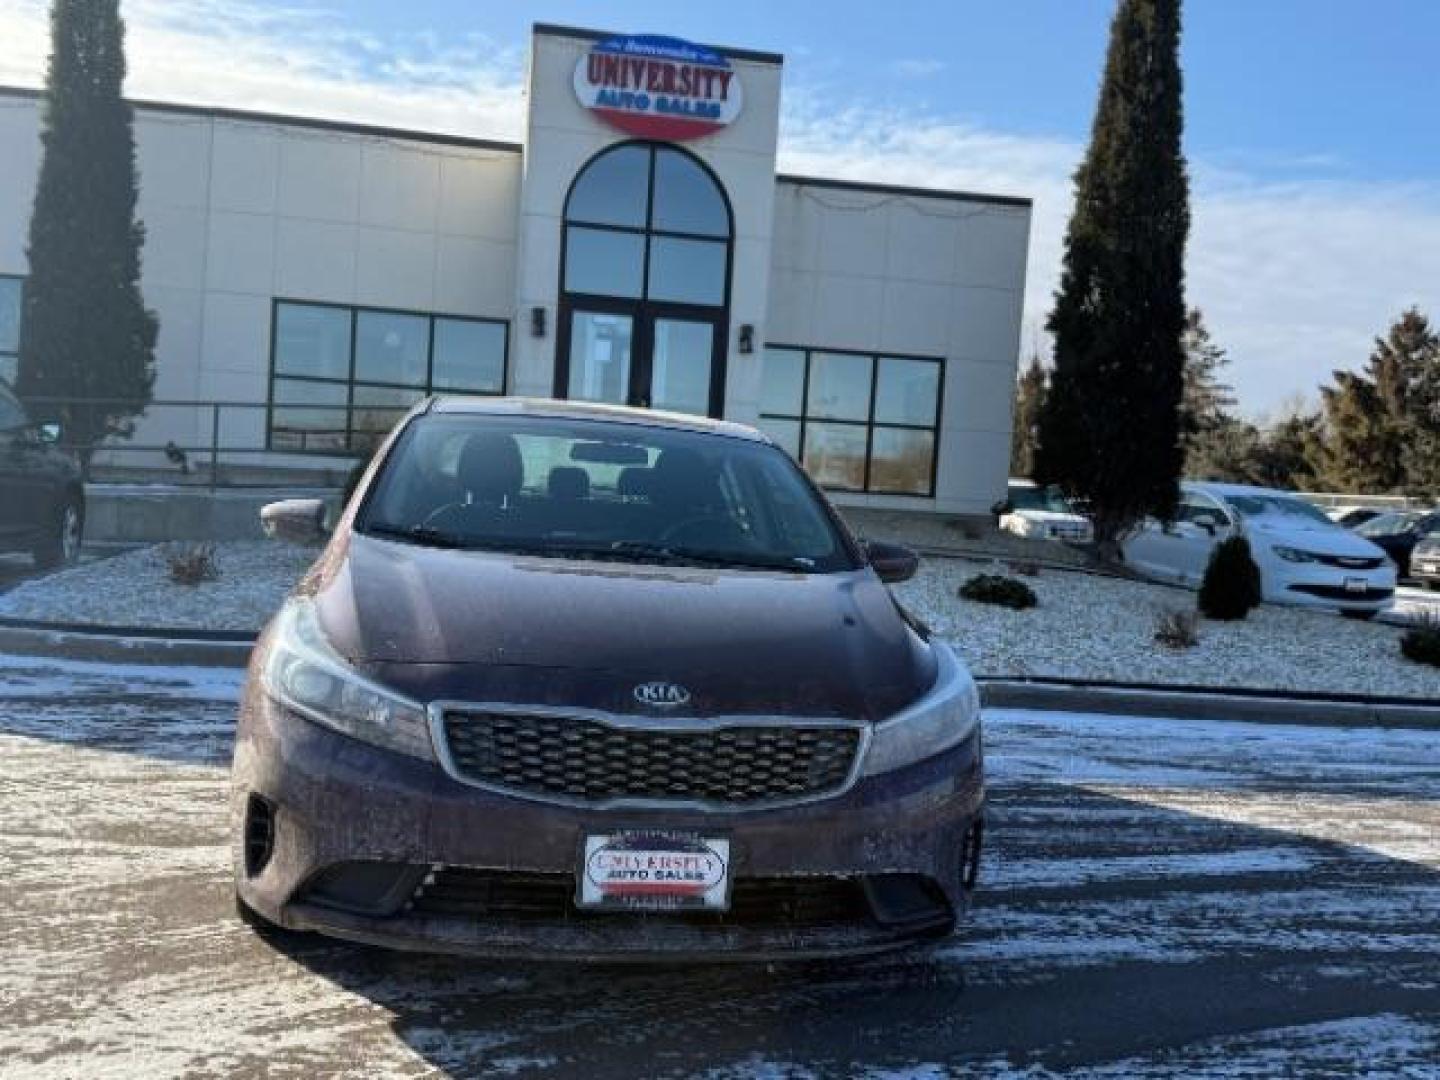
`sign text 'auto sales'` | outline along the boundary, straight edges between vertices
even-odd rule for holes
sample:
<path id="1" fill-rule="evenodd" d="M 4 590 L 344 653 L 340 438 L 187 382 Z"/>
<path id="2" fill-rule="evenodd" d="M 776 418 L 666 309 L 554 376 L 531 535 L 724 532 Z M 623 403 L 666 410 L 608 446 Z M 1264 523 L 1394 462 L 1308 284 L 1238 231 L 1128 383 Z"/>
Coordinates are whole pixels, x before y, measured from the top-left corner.
<path id="1" fill-rule="evenodd" d="M 727 59 L 713 49 L 669 37 L 638 35 L 613 37 L 599 42 L 577 62 L 573 84 L 579 102 L 622 131 L 644 138 L 682 140 L 710 134 L 736 119 L 743 101 L 740 80 Z"/>

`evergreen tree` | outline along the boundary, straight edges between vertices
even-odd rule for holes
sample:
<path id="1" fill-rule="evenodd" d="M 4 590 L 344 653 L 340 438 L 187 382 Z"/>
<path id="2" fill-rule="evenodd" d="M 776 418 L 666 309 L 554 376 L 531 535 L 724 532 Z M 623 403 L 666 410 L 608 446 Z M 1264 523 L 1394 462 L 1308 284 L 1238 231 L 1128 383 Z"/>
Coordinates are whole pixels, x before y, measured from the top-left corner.
<path id="1" fill-rule="evenodd" d="M 1204 322 L 1203 314 L 1198 308 L 1187 312 L 1182 337 L 1182 348 L 1184 356 L 1184 371 L 1181 406 L 1183 431 L 1190 437 L 1222 426 L 1233 420 L 1233 414 L 1237 403 L 1230 385 L 1221 381 L 1222 370 L 1230 363 L 1226 351 L 1215 343 Z"/>
<path id="2" fill-rule="evenodd" d="M 26 286 L 16 389 L 23 398 L 73 398 L 61 406 L 39 403 L 35 412 L 62 420 L 68 441 L 78 445 L 86 465 L 95 444 L 109 435 L 128 435 L 150 397 L 154 379 L 153 352 L 158 323 L 144 306 L 138 281 L 144 228 L 135 218 L 137 190 L 131 107 L 121 97 L 124 76 L 123 29 L 116 0 L 54 0 L 51 13 L 52 49 L 47 70 L 41 135 L 43 155 L 30 226 L 28 253 L 30 273 Z M 84 404 L 82 399 L 124 399 L 121 405 Z"/>
<path id="3" fill-rule="evenodd" d="M 1436 455 L 1440 448 L 1440 340 L 1420 311 L 1412 308 L 1400 316 L 1383 339 L 1379 337 L 1362 373 L 1336 371 L 1334 386 L 1322 388 L 1326 433 L 1320 456 L 1320 478 L 1324 486 L 1336 491 L 1374 494 L 1435 491 L 1440 485 L 1440 466 Z"/>
<path id="4" fill-rule="evenodd" d="M 1013 417 L 1010 467 L 1012 476 L 1029 478 L 1034 470 L 1037 434 L 1040 414 L 1047 388 L 1048 377 L 1037 352 L 1031 358 L 1018 380 Z"/>
<path id="5" fill-rule="evenodd" d="M 1189 226 L 1188 183 L 1182 151 L 1182 78 L 1179 64 L 1180 0 L 1121 0 L 1113 22 L 1105 73 L 1088 152 L 1075 177 L 1076 203 L 1066 236 L 1062 278 L 1048 326 L 1055 338 L 1055 363 L 1041 421 L 1036 477 L 1086 501 L 1094 515 L 1097 538 L 1107 549 L 1141 517 L 1172 517 L 1184 458 L 1180 412 L 1184 372 L 1184 255 Z"/>

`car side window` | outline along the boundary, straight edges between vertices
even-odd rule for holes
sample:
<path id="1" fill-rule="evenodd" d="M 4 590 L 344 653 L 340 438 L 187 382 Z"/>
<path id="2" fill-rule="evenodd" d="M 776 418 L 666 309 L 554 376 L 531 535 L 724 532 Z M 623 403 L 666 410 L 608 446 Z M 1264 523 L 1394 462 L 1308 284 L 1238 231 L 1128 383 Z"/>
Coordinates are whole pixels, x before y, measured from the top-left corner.
<path id="1" fill-rule="evenodd" d="M 1176 520 L 1196 524 L 1209 524 L 1213 526 L 1223 526 L 1229 523 L 1229 517 L 1217 501 L 1200 492 L 1187 492 L 1182 494 L 1181 500 L 1177 510 Z"/>
<path id="2" fill-rule="evenodd" d="M 27 423 L 27 418 L 23 408 L 16 399 L 4 391 L 0 389 L 0 432 L 9 433 L 25 427 Z"/>

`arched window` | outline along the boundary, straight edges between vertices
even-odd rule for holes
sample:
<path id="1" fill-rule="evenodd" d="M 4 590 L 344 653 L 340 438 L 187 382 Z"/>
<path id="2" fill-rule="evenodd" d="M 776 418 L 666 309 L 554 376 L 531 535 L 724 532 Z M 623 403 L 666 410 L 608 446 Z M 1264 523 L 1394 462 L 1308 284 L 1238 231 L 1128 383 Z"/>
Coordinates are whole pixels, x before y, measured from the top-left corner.
<path id="1" fill-rule="evenodd" d="M 624 143 L 599 153 L 578 173 L 564 206 L 561 329 L 556 383 L 559 396 L 719 414 L 733 220 L 725 193 L 708 168 L 687 152 L 666 144 Z"/>

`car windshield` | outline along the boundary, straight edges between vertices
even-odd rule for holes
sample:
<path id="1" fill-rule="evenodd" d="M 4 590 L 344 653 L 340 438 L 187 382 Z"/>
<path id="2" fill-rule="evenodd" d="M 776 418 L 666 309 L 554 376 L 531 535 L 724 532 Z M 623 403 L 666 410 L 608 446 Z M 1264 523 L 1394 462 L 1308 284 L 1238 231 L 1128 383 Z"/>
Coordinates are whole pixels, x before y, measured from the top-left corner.
<path id="1" fill-rule="evenodd" d="M 770 445 L 735 437 L 602 420 L 523 416 L 432 414 L 416 418 L 399 437 L 356 524 L 360 533 L 433 546 L 497 550 L 545 556 L 822 572 L 856 568 L 855 557 L 820 499 L 785 453 Z"/>
<path id="2" fill-rule="evenodd" d="M 1074 509 L 1054 486 L 1046 487 L 1013 484 L 1008 487 L 1008 500 L 1015 510 L 1047 511 L 1065 513 L 1074 513 Z"/>
<path id="3" fill-rule="evenodd" d="M 1406 532 L 1419 520 L 1420 514 L 1412 512 L 1390 512 L 1378 516 L 1358 527 L 1355 531 L 1360 535 L 1369 537 L 1394 535 Z"/>
<path id="4" fill-rule="evenodd" d="M 1245 518 L 1274 517 L 1286 517 L 1336 528 L 1334 522 L 1319 508 L 1303 499 L 1297 497 L 1277 494 L 1230 494 L 1224 496 L 1225 501 Z"/>

